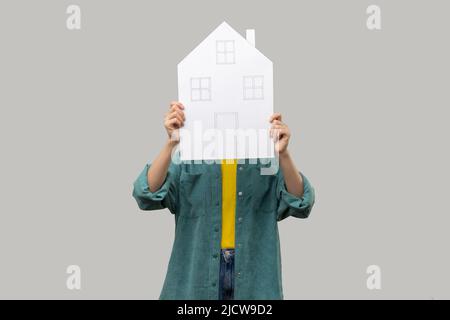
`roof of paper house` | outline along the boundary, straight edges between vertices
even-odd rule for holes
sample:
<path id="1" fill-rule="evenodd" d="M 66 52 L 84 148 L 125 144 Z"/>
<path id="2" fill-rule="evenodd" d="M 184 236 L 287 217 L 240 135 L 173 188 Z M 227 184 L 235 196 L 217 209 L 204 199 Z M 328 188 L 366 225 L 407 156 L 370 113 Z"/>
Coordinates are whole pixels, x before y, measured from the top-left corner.
<path id="1" fill-rule="evenodd" d="M 244 45 L 250 49 L 254 50 L 263 57 L 269 62 L 272 63 L 272 61 L 268 58 L 261 52 L 258 49 L 239 33 L 234 29 L 226 22 L 224 21 L 213 31 L 197 46 L 178 64 L 180 65 L 189 60 L 189 58 L 202 48 L 204 44 L 208 43 L 208 40 L 218 33 L 230 33 L 237 36 L 234 40 L 241 41 Z M 223 40 L 228 40 L 227 38 Z"/>

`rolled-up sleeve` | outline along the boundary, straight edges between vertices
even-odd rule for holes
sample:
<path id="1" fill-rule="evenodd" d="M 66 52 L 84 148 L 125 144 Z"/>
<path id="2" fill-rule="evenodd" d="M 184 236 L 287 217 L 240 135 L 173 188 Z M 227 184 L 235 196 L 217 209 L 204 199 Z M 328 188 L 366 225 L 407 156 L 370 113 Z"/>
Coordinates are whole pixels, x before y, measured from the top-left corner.
<path id="1" fill-rule="evenodd" d="M 171 163 L 168 170 L 165 181 L 158 191 L 152 192 L 150 191 L 147 178 L 148 171 L 152 164 L 146 165 L 144 169 L 138 177 L 134 184 L 133 192 L 133 196 L 136 200 L 138 205 L 141 210 L 157 210 L 167 208 L 174 214 L 177 212 L 178 202 L 179 177 L 180 173 L 180 165 Z"/>
<path id="2" fill-rule="evenodd" d="M 278 174 L 277 189 L 277 197 L 278 203 L 277 216 L 277 220 L 280 221 L 290 216 L 301 218 L 308 218 L 314 204 L 315 198 L 315 192 L 312 186 L 308 180 L 304 175 L 300 173 L 301 174 L 304 186 L 304 192 L 302 197 L 297 197 L 289 193 L 286 188 L 283 175 L 280 171 Z"/>

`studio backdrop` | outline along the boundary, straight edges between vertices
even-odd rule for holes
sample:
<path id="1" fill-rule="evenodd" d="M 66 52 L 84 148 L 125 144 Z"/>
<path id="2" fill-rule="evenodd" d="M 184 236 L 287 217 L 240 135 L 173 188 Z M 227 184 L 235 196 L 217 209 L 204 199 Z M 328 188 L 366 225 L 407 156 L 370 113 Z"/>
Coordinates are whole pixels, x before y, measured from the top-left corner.
<path id="1" fill-rule="evenodd" d="M 178 99 L 177 64 L 216 27 L 225 21 L 244 36 L 247 29 L 256 29 L 256 47 L 273 62 L 274 108 L 293 131 L 289 149 L 299 169 L 306 174 L 316 190 L 316 204 L 308 220 L 289 218 L 279 222 L 285 299 L 334 298 L 386 299 L 400 298 L 431 299 L 450 298 L 450 259 L 448 254 L 450 213 L 448 198 L 450 117 L 449 78 L 450 70 L 449 1 L 400 0 L 210 1 L 202 0 L 174 1 L 1 0 L 0 13 L 0 298 L 125 299 L 158 299 L 164 280 L 174 239 L 174 217 L 166 210 L 141 212 L 131 194 L 135 177 L 158 153 L 167 137 L 162 123 L 170 101 Z M 75 287 L 71 281 L 74 275 L 80 278 Z"/>

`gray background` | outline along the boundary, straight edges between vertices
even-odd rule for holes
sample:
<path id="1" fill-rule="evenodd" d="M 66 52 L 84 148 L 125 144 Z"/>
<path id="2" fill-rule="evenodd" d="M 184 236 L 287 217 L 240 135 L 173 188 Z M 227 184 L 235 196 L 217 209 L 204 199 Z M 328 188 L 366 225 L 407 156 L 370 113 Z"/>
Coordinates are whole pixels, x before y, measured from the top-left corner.
<path id="1" fill-rule="evenodd" d="M 145 163 L 157 154 L 165 138 L 162 119 L 169 102 L 177 97 L 176 64 L 224 19 L 244 35 L 246 28 L 255 28 L 258 48 L 275 63 L 275 109 L 283 114 L 293 133 L 290 148 L 298 166 L 310 179 L 316 188 L 317 202 L 309 220 L 288 219 L 280 223 L 285 299 L 334 298 L 410 298 L 429 299 L 450 298 L 449 217 L 448 190 L 449 168 L 449 58 L 450 3 L 446 1 L 319 0 L 299 1 L 120 1 L 2 0 L 0 4 L 0 214 L 0 298 L 158 298 L 162 286 L 174 235 L 174 218 L 166 211 L 141 214 L 131 196 L 132 184 Z M 374 33 L 366 29 L 366 7 L 371 4 L 381 5 L 383 29 Z M 69 291 L 66 287 L 66 267 L 72 263 L 82 267 L 82 291 Z M 66 9 L 69 4 L 80 4 L 82 11 L 82 31 L 66 30 Z M 378 264 L 382 271 L 382 291 L 371 291 L 366 288 L 366 266 Z"/>

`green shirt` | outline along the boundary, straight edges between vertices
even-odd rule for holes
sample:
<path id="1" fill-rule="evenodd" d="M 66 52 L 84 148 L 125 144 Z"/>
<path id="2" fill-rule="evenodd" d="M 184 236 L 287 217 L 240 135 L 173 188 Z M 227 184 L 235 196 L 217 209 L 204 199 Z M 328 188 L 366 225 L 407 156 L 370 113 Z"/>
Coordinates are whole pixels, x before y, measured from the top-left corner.
<path id="1" fill-rule="evenodd" d="M 219 270 L 219 255 L 221 247 L 221 209 L 222 193 L 221 164 L 171 163 L 164 183 L 159 190 L 153 193 L 148 189 L 147 172 L 150 165 L 146 166 L 134 184 L 133 194 L 141 210 L 155 210 L 168 208 L 175 218 L 175 238 L 166 276 L 160 298 L 174 300 L 189 299 L 218 300 Z M 260 175 L 260 169 L 265 166 L 260 163 L 250 165 L 247 160 L 245 164 L 238 164 L 236 188 L 235 265 L 235 299 L 283 299 L 280 246 L 277 222 L 291 216 L 299 218 L 308 218 L 314 202 L 314 190 L 303 175 L 304 195 L 300 199 L 287 192 L 281 170 L 273 175 Z"/>

